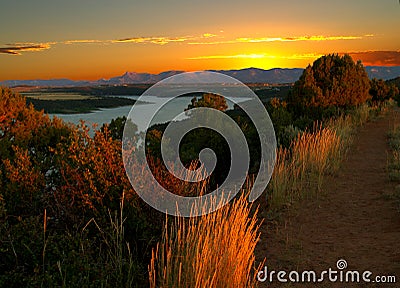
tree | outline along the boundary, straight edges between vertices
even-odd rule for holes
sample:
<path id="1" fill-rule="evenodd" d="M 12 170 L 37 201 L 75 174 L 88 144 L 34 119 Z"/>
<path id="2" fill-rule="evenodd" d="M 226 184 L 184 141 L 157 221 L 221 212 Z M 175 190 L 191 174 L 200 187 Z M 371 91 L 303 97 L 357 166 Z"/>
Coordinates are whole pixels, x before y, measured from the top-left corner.
<path id="1" fill-rule="evenodd" d="M 383 101 L 391 98 L 395 98 L 398 93 L 398 88 L 393 84 L 389 83 L 389 84 L 384 81 L 385 80 L 373 78 L 371 81 L 371 87 L 369 91 L 370 95 L 372 96 L 372 100 L 376 102 L 379 101 Z"/>
<path id="2" fill-rule="evenodd" d="M 370 98 L 369 92 L 370 86 L 369 79 L 364 67 L 359 60 L 356 64 L 349 55 L 340 56 L 336 54 L 332 54 L 321 57 L 315 61 L 312 66 L 309 65 L 303 72 L 299 80 L 295 82 L 292 92 L 288 97 L 288 101 L 291 106 L 303 111 L 313 108 L 340 107 L 349 107 L 356 106 L 365 102 Z"/>
<path id="3" fill-rule="evenodd" d="M 126 115 L 122 117 L 118 117 L 114 119 L 113 118 L 108 126 L 108 129 L 112 138 L 121 140 L 123 136 L 124 127 L 127 119 Z M 106 128 L 104 127 L 107 126 L 105 123 L 101 129 L 103 132 Z"/>
<path id="4" fill-rule="evenodd" d="M 191 104 L 189 104 L 185 111 L 187 111 L 194 108 L 203 107 L 213 108 L 218 110 L 223 111 L 227 110 L 228 106 L 224 97 L 216 94 L 208 93 L 204 93 L 202 97 L 198 100 L 195 96 L 191 101 Z"/>

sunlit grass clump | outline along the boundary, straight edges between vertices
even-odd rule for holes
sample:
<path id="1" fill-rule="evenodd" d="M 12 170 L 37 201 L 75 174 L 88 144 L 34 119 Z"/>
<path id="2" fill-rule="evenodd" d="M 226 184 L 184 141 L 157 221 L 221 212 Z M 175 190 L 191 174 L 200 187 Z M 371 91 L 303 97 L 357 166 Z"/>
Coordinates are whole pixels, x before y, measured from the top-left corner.
<path id="1" fill-rule="evenodd" d="M 251 206 L 244 195 L 224 206 L 215 212 L 200 217 L 185 219 L 178 216 L 171 225 L 166 225 L 163 239 L 153 251 L 151 263 L 149 267 L 150 287 L 156 287 L 244 287 L 255 287 L 256 282 L 255 275 L 255 262 L 254 249 L 259 238 L 257 218 L 257 213 L 251 213 Z"/>
<path id="2" fill-rule="evenodd" d="M 391 123 L 391 127 L 389 133 L 388 132 L 389 143 L 391 150 L 388 154 L 387 166 L 388 174 L 389 172 L 389 177 L 391 181 L 400 182 L 400 120 L 400 116 L 398 112 L 393 114 L 393 123 Z"/>
<path id="3" fill-rule="evenodd" d="M 318 124 L 311 133 L 307 131 L 299 134 L 292 142 L 289 149 L 280 147 L 277 152 L 277 159 L 272 177 L 270 186 L 272 190 L 270 197 L 270 205 L 273 207 L 278 207 L 286 203 L 290 203 L 294 200 L 309 194 L 311 192 L 319 191 L 322 187 L 323 175 L 329 171 L 333 170 L 338 166 L 337 162 L 341 160 L 343 147 L 340 136 L 337 134 L 336 130 L 328 127 L 323 128 Z"/>
<path id="4" fill-rule="evenodd" d="M 353 140 L 356 127 L 363 125 L 373 115 L 378 115 L 387 111 L 392 104 L 390 102 L 383 105 L 375 106 L 362 105 L 355 109 L 352 113 L 335 118 L 332 118 L 322 123 L 316 122 L 312 131 L 308 131 L 300 132 L 292 141 L 289 148 L 279 147 L 277 151 L 277 156 L 274 171 L 269 186 L 268 202 L 270 207 L 274 209 L 278 209 L 285 205 L 287 205 L 298 199 L 320 192 L 322 188 L 324 175 L 335 173 L 339 169 L 340 165 L 348 150 Z"/>

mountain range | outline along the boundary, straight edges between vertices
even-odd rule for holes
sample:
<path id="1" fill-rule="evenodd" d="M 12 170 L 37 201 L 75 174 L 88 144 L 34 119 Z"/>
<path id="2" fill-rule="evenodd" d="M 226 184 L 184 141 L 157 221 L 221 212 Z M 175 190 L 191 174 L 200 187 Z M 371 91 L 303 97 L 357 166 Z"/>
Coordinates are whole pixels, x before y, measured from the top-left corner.
<path id="1" fill-rule="evenodd" d="M 41 87 L 86 86 L 113 85 L 144 84 L 148 84 L 155 83 L 168 77 L 185 72 L 181 71 L 173 70 L 162 72 L 158 74 L 145 73 L 127 72 L 122 75 L 108 79 L 101 79 L 94 81 L 76 81 L 68 79 L 50 79 L 44 80 L 40 79 L 34 80 L 12 80 L 0 81 L 0 85 L 12 87 L 17 86 L 37 86 Z M 209 71 L 218 72 L 236 78 L 242 82 L 247 83 L 264 83 L 277 84 L 292 83 L 298 80 L 303 71 L 303 68 L 276 68 L 267 70 L 256 68 L 247 68 L 236 70 L 207 70 Z M 400 76 L 400 66 L 365 66 L 366 70 L 370 78 L 375 78 L 387 80 L 396 78 Z"/>

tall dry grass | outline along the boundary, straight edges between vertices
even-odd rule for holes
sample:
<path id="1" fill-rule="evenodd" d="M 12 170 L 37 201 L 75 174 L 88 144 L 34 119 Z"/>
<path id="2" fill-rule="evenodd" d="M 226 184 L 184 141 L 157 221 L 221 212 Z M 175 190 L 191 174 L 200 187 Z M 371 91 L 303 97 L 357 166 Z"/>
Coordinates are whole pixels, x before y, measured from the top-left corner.
<path id="1" fill-rule="evenodd" d="M 178 216 L 174 223 L 165 227 L 164 238 L 153 251 L 149 271 L 150 287 L 172 287 L 176 288 L 187 287 L 222 287 L 255 287 L 256 283 L 255 274 L 255 261 L 254 250 L 259 237 L 258 229 L 260 225 L 257 221 L 257 213 L 251 213 L 251 206 L 244 195 L 213 213 L 199 217 L 186 219 Z"/>
<path id="2" fill-rule="evenodd" d="M 390 150 L 387 156 L 387 169 L 390 180 L 396 182 L 400 182 L 400 115 L 397 111 L 393 113 L 391 118 L 390 129 L 388 135 Z"/>
<path id="3" fill-rule="evenodd" d="M 260 226 L 257 222 L 257 213 L 250 213 L 251 206 L 243 194 L 241 197 L 226 205 L 215 212 L 201 217 L 186 219 L 178 216 L 173 223 L 165 226 L 164 237 L 153 251 L 149 271 L 150 287 L 253 287 L 258 285 L 255 277 L 255 261 L 254 250 L 259 237 L 258 231 Z M 353 114 L 332 119 L 322 124 L 316 123 L 312 131 L 306 131 L 298 134 L 291 144 L 289 149 L 280 147 L 277 151 L 276 163 L 269 187 L 269 204 L 272 209 L 281 207 L 298 199 L 320 191 L 322 187 L 324 175 L 336 172 L 353 139 L 356 127 L 365 123 L 376 109 L 363 105 L 358 108 Z"/>
<path id="4" fill-rule="evenodd" d="M 268 197 L 269 206 L 273 209 L 279 209 L 286 205 L 288 205 L 297 199 L 318 193 L 322 188 L 324 175 L 333 173 L 339 169 L 341 163 L 353 141 L 355 130 L 369 120 L 371 116 L 378 115 L 387 111 L 392 106 L 392 102 L 378 106 L 374 106 L 362 105 L 350 114 L 331 119 L 323 123 L 315 123 L 313 130 L 299 133 L 292 142 L 289 149 L 280 147 L 277 151 L 276 162 L 271 180 L 268 188 L 269 192 Z"/>
<path id="5" fill-rule="evenodd" d="M 113 216 L 109 210 L 109 225 L 108 229 L 103 229 L 93 217 L 82 229 L 82 233 L 93 222 L 100 233 L 102 243 L 105 245 L 107 253 L 106 258 L 106 263 L 112 267 L 113 275 L 103 275 L 102 284 L 106 287 L 112 283 L 118 287 L 133 287 L 135 279 L 135 273 L 139 273 L 136 269 L 130 245 L 125 239 L 125 223 L 126 217 L 124 216 L 125 194 L 123 193 L 120 203 L 120 210 L 118 214 L 116 210 Z M 59 265 L 59 269 L 61 272 L 61 268 Z M 62 282 L 66 282 L 64 278 Z"/>
<path id="6" fill-rule="evenodd" d="M 344 147 L 341 139 L 336 130 L 328 127 L 324 128 L 319 124 L 314 127 L 313 132 L 307 132 L 299 133 L 297 137 L 293 140 L 289 149 L 280 147 L 277 152 L 277 158 L 270 184 L 269 205 L 274 208 L 279 208 L 284 205 L 292 202 L 297 199 L 320 190 L 323 182 L 323 175 L 329 171 L 334 170 L 343 155 L 342 151 Z"/>

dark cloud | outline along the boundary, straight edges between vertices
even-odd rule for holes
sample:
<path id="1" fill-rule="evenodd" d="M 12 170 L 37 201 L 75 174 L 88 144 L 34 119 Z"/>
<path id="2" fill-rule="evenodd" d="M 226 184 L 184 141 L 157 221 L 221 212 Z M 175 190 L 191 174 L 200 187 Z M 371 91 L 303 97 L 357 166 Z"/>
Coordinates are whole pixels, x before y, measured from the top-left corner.
<path id="1" fill-rule="evenodd" d="M 363 51 L 359 52 L 352 52 L 348 53 L 355 61 L 360 60 L 361 60 L 365 67 L 366 66 L 400 66 L 400 51 Z"/>
<path id="2" fill-rule="evenodd" d="M 0 47 L 0 52 L 1 54 L 20 55 L 24 52 L 33 51 L 41 51 L 46 50 L 50 48 L 50 45 L 48 44 L 32 44 L 28 45 L 10 45 L 6 47 Z"/>

